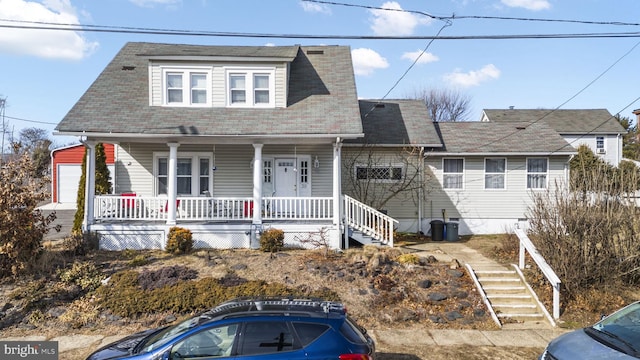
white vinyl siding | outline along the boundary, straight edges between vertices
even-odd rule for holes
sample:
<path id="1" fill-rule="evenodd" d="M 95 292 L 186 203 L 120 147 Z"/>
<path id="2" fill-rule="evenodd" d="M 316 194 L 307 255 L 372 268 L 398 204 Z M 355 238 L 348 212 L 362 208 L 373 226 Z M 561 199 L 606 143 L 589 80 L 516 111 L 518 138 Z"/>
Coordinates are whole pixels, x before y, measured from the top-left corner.
<path id="1" fill-rule="evenodd" d="M 527 158 L 523 156 L 507 157 L 506 180 L 506 189 L 501 191 L 487 191 L 484 186 L 485 180 L 484 162 L 485 158 L 478 156 L 474 157 L 465 157 L 465 182 L 464 191 L 443 191 L 441 182 L 443 171 L 441 157 L 427 157 L 426 162 L 426 174 L 429 191 L 424 205 L 423 212 L 425 218 L 441 218 L 444 209 L 447 217 L 470 219 L 510 219 L 525 218 L 528 207 L 532 204 L 530 189 L 527 189 Z M 567 161 L 567 156 L 548 157 L 548 188 L 552 187 L 556 180 L 566 183 L 565 178 L 566 174 L 565 165 Z"/>

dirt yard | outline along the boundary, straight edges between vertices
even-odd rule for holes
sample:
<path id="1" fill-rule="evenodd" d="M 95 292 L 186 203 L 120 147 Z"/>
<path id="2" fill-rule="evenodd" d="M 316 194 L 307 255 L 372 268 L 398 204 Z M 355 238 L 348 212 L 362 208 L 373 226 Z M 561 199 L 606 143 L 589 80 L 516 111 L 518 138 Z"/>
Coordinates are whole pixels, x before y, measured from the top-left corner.
<path id="1" fill-rule="evenodd" d="M 155 251 L 94 252 L 72 258 L 50 255 L 43 260 L 50 263 L 43 266 L 40 275 L 23 278 L 17 281 L 4 280 L 0 285 L 0 337 L 38 335 L 53 337 L 70 333 L 87 334 L 123 335 L 148 328 L 174 322 L 190 314 L 164 311 L 150 312 L 130 318 L 114 315 L 113 311 L 100 306 L 95 293 L 84 291 L 76 284 L 63 283 L 58 267 L 68 269 L 75 263 L 92 263 L 98 268 L 105 285 L 110 276 L 126 270 L 133 270 L 140 273 L 158 272 L 168 268 L 195 270 L 196 277 L 187 281 L 195 281 L 208 278 L 225 279 L 231 287 L 244 281 L 260 280 L 270 284 L 283 285 L 300 293 L 326 292 L 336 294 L 346 306 L 351 316 L 367 329 L 479 329 L 488 330 L 497 329 L 468 275 L 463 269 L 449 263 L 440 263 L 434 258 L 419 258 L 411 255 L 401 247 L 390 249 L 364 247 L 337 253 L 306 250 L 288 250 L 271 254 L 254 250 L 200 250 L 187 255 L 175 256 Z M 445 347 L 429 348 L 384 344 L 377 359 L 531 359 L 540 353 L 541 349 L 529 348 L 485 348 Z M 485 247 L 487 251 L 496 244 L 480 243 L 475 246 Z M 156 279 L 160 282 L 172 279 Z"/>

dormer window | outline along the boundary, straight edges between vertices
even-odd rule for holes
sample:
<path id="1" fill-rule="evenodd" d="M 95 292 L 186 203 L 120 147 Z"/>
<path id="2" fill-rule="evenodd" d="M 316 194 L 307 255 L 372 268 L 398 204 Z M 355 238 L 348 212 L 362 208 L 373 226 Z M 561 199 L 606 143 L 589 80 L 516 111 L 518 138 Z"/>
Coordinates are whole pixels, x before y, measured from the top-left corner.
<path id="1" fill-rule="evenodd" d="M 255 68 L 249 69 L 235 68 L 227 68 L 227 105 L 233 107 L 275 107 L 275 101 L 274 97 L 275 91 L 274 77 L 275 69 L 265 69 Z"/>
<path id="2" fill-rule="evenodd" d="M 163 69 L 164 87 L 164 95 L 163 104 L 169 106 L 210 106 L 211 102 L 211 77 L 210 70 L 206 69 L 188 69 L 166 68 Z"/>

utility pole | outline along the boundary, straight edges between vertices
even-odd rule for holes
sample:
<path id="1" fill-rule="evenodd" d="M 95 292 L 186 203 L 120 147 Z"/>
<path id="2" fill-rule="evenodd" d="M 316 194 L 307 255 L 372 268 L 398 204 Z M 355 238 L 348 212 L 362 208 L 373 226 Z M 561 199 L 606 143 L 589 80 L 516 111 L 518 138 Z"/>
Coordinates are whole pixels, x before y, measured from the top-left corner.
<path id="1" fill-rule="evenodd" d="M 0 117 L 2 120 L 2 138 L 0 150 L 0 167 L 2 164 L 4 159 L 5 139 L 6 128 L 5 121 L 5 113 L 6 97 L 4 98 L 0 98 Z"/>

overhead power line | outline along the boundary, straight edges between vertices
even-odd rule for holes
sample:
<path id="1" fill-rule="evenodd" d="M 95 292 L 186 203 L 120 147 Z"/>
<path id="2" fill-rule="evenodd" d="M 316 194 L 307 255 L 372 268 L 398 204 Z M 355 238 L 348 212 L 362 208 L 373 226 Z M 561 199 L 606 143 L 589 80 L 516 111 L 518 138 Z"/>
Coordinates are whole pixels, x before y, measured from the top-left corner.
<path id="1" fill-rule="evenodd" d="M 301 0 L 306 2 L 330 5 L 361 8 L 372 10 L 393 11 L 411 13 L 423 15 L 433 19 L 446 20 L 471 19 L 494 20 L 522 21 L 537 22 L 547 22 L 570 23 L 593 25 L 605 25 L 628 26 L 640 26 L 640 23 L 634 23 L 614 21 L 597 21 L 568 19 L 556 19 L 534 18 L 507 17 L 472 15 L 462 15 L 438 16 L 421 11 L 402 9 L 396 9 L 379 7 L 357 4 L 353 4 L 329 1 L 315 0 Z"/>
<path id="2" fill-rule="evenodd" d="M 87 32 L 117 33 L 159 35 L 186 36 L 225 37 L 254 38 L 315 39 L 356 40 L 502 40 L 525 39 L 568 39 L 591 38 L 633 38 L 640 37 L 640 32 L 614 32 L 592 33 L 563 33 L 541 34 L 508 34 L 486 35 L 458 35 L 454 36 L 426 35 L 404 36 L 347 35 L 325 34 L 288 34 L 229 32 L 185 30 L 107 26 L 72 24 L 37 22 L 0 19 L 0 28 L 28 30 L 45 30 Z M 5 23 L 14 23 L 14 25 Z"/>

